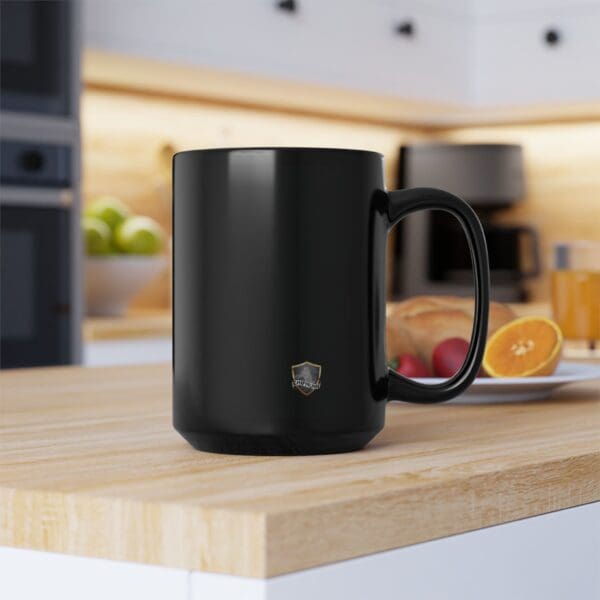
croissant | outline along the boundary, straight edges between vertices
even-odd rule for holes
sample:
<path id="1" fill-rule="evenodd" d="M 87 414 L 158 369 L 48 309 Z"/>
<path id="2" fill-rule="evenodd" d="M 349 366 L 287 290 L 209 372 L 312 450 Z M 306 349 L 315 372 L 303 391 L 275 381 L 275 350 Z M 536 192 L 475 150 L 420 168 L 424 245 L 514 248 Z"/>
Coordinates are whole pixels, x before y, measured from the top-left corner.
<path id="1" fill-rule="evenodd" d="M 470 340 L 474 310 L 474 299 L 449 296 L 417 296 L 400 302 L 388 304 L 386 332 L 387 338 L 387 355 L 390 360 L 406 353 L 414 354 L 431 366 L 431 358 L 434 347 L 443 340 L 454 337 Z M 491 301 L 489 317 L 488 336 L 495 332 L 498 328 L 517 317 L 511 308 L 504 304 Z"/>

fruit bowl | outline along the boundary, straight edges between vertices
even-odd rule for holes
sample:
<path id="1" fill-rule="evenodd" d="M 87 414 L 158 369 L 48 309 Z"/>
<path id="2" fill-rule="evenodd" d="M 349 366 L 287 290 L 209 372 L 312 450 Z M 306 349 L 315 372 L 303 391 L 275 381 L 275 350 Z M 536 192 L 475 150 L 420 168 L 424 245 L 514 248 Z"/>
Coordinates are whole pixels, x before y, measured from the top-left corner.
<path id="1" fill-rule="evenodd" d="M 123 316 L 131 299 L 147 285 L 161 274 L 167 266 L 167 256 L 163 255 L 146 256 L 142 255 L 109 255 L 94 257 L 85 257 L 85 287 L 86 313 L 91 316 Z"/>

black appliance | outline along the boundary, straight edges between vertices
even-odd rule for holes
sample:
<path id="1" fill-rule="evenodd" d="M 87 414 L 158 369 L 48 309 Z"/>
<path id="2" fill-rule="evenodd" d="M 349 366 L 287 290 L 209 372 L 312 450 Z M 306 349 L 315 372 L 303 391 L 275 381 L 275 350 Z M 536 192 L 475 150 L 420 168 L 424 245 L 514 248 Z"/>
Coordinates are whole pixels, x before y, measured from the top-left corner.
<path id="1" fill-rule="evenodd" d="M 4 111 L 26 112 L 66 116 L 73 111 L 71 87 L 73 62 L 71 58 L 74 50 L 71 34 L 72 3 L 64 0 L 27 1 L 19 0 L 1 0 L 0 7 L 1 35 L 0 40 L 1 94 L 0 109 Z"/>
<path id="2" fill-rule="evenodd" d="M 524 181 L 522 149 L 519 145 L 499 144 L 431 144 L 427 143 L 402 147 L 400 153 L 398 187 L 430 186 L 448 190 L 464 198 L 473 208 L 482 222 L 488 246 L 492 289 L 492 298 L 501 301 L 523 301 L 527 299 L 526 280 L 540 273 L 537 232 L 528 225 L 503 224 L 502 214 L 521 200 L 524 194 Z M 471 257 L 461 227 L 452 217 L 441 211 L 428 211 L 410 215 L 399 224 L 394 245 L 392 292 L 394 297 L 404 297 L 422 294 L 446 294 L 469 295 L 472 288 Z"/>
<path id="3" fill-rule="evenodd" d="M 72 183 L 72 147 L 67 144 L 53 144 L 24 141 L 0 139 L 0 183 L 4 185 L 27 186 L 54 188 L 62 188 L 69 187 Z"/>
<path id="4" fill-rule="evenodd" d="M 71 362 L 70 277 L 68 267 L 70 261 L 69 226 L 69 209 L 50 207 L 21 208 L 1 206 L 0 211 L 1 226 L 0 247 L 1 283 L 0 301 L 1 305 L 1 339 L 0 364 L 2 368 L 13 367 L 67 364 Z"/>
<path id="5" fill-rule="evenodd" d="M 0 118 L 2 123 L 0 137 L 0 368 L 68 364 L 80 361 L 81 283 L 80 279 L 81 249 L 79 222 L 79 97 L 78 4 L 70 1 L 21 1 L 2 0 L 0 4 L 1 42 Z"/>
<path id="6" fill-rule="evenodd" d="M 64 364 L 72 362 L 72 279 L 72 202 L 69 146 L 1 140 L 0 180 L 2 192 L 0 207 L 0 329 L 1 338 L 0 363 L 1 368 Z"/>

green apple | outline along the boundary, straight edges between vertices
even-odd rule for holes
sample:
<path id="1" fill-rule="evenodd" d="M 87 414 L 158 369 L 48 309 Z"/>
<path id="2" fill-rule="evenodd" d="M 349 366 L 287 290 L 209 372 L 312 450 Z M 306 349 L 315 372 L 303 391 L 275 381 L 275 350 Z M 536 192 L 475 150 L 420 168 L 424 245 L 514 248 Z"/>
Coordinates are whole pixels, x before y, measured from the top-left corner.
<path id="1" fill-rule="evenodd" d="M 97 218 L 84 216 L 82 219 L 82 227 L 84 238 L 86 251 L 88 255 L 105 255 L 111 253 L 111 231 L 108 225 L 103 221 Z"/>
<path id="2" fill-rule="evenodd" d="M 152 255 L 160 253 L 163 247 L 164 239 L 164 234 L 162 229 L 158 223 L 149 217 L 139 216 L 135 216 L 127 219 L 117 227 L 114 233 L 114 242 L 117 248 L 122 252 L 130 254 Z"/>
<path id="3" fill-rule="evenodd" d="M 84 213 L 85 216 L 94 217 L 99 219 L 106 223 L 109 228 L 113 231 L 130 215 L 130 211 L 128 207 L 116 197 L 108 196 L 102 196 L 93 201 L 90 205 L 85 208 Z"/>

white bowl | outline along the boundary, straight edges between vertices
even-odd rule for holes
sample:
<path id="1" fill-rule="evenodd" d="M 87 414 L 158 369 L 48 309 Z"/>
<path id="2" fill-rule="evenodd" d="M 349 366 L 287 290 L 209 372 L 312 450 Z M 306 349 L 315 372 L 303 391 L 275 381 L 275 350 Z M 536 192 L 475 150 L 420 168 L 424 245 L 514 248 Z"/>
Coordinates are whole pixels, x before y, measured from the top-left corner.
<path id="1" fill-rule="evenodd" d="M 167 257 L 163 255 L 148 256 L 136 255 L 111 255 L 99 257 L 85 257 L 85 287 L 86 309 L 87 314 L 91 316 L 122 316 L 126 311 L 128 305 L 132 298 L 153 280 L 157 278 L 167 267 Z"/>

